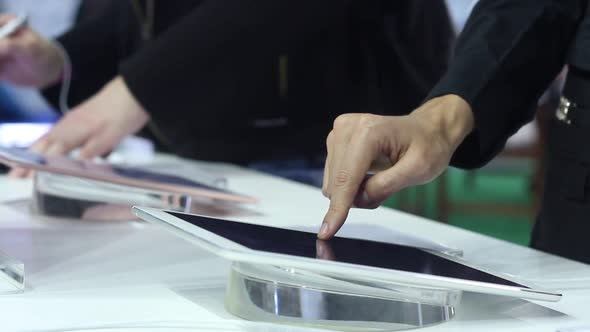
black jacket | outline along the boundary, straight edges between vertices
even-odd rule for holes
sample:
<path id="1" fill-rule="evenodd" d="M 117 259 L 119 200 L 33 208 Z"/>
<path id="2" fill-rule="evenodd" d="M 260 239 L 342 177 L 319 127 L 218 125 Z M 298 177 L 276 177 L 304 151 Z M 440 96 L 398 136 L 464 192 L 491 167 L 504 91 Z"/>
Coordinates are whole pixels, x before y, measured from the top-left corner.
<path id="1" fill-rule="evenodd" d="M 446 68 L 452 34 L 443 1 L 421 0 L 386 1 L 334 0 L 204 0 L 156 0 L 155 37 L 149 42 L 142 42 L 136 16 L 129 1 L 114 1 L 102 14 L 80 25 L 59 39 L 72 57 L 74 77 L 70 103 L 74 105 L 86 99 L 117 74 L 122 75 L 133 94 L 151 115 L 151 128 L 161 145 L 181 155 L 200 159 L 246 162 L 253 160 L 281 158 L 296 155 L 310 156 L 323 153 L 325 138 L 337 114 L 362 111 L 392 114 L 406 113 L 418 105 Z M 58 87 L 52 87 L 46 94 L 55 96 Z"/>
<path id="2" fill-rule="evenodd" d="M 557 75 L 566 63 L 573 67 L 590 71 L 590 15 L 585 16 L 588 0 L 481 0 L 470 17 L 456 47 L 455 55 L 448 72 L 430 93 L 429 98 L 447 94 L 455 94 L 461 96 L 472 106 L 475 117 L 476 129 L 459 148 L 451 163 L 456 166 L 470 168 L 482 166 L 502 150 L 508 138 L 533 117 L 538 100 L 550 83 Z"/>

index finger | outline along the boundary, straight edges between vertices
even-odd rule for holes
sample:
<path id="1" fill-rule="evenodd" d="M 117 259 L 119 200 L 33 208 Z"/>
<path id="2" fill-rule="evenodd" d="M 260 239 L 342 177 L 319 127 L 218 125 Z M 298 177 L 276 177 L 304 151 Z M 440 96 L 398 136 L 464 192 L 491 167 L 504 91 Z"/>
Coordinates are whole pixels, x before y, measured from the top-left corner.
<path id="1" fill-rule="evenodd" d="M 325 217 L 318 237 L 325 240 L 331 238 L 341 227 L 345 221 L 356 197 L 359 189 L 362 184 L 376 154 L 375 148 L 369 140 L 368 135 L 362 134 L 353 136 L 346 152 L 340 161 L 331 161 L 335 164 L 329 175 L 332 183 L 330 205 L 329 209 Z"/>

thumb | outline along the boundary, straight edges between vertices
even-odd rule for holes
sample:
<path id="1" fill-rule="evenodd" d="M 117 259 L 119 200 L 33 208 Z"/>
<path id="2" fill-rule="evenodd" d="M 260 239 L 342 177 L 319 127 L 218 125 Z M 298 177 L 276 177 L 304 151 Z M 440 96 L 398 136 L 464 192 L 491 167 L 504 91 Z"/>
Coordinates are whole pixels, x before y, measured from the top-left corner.
<path id="1" fill-rule="evenodd" d="M 355 205 L 360 208 L 375 208 L 392 195 L 407 187 L 422 184 L 427 180 L 430 167 L 419 157 L 419 153 L 407 153 L 396 163 L 389 169 L 382 171 L 367 179 L 364 188 L 355 201 Z"/>

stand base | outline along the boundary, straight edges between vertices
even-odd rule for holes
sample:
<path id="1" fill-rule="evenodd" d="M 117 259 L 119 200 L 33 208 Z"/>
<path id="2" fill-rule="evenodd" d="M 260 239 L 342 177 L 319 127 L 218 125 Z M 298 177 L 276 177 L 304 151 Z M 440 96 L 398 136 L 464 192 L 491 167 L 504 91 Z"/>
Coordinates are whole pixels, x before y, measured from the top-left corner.
<path id="1" fill-rule="evenodd" d="M 455 316 L 455 306 L 460 302 L 461 292 L 441 289 L 427 289 L 404 285 L 382 284 L 346 280 L 299 271 L 269 266 L 258 266 L 240 263 L 233 263 L 226 292 L 225 308 L 234 315 L 247 320 L 350 331 L 396 331 L 424 327 L 449 321 Z"/>
<path id="2" fill-rule="evenodd" d="M 32 206 L 34 211 L 39 214 L 52 217 L 80 219 L 98 221 L 122 221 L 133 220 L 137 218 L 131 211 L 131 207 L 136 205 L 188 213 L 198 213 L 212 215 L 223 212 L 224 204 L 210 199 L 185 195 L 116 184 L 57 174 L 41 172 L 36 172 L 34 183 L 34 188 Z M 205 175 L 201 175 L 202 180 L 193 175 L 192 179 L 212 187 L 225 188 L 225 179 L 215 177 L 205 178 Z M 236 207 L 233 205 L 226 202 L 227 206 Z"/>

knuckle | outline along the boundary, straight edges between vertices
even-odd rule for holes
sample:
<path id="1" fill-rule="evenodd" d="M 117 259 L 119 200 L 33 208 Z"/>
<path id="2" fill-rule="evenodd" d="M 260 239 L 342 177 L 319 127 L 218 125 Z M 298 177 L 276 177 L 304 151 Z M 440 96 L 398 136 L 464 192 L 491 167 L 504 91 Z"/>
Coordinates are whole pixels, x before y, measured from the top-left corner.
<path id="1" fill-rule="evenodd" d="M 375 126 L 376 122 L 376 116 L 372 114 L 364 113 L 365 114 L 360 114 L 358 117 L 358 123 L 359 127 L 364 128 L 372 128 Z"/>
<path id="2" fill-rule="evenodd" d="M 328 213 L 334 215 L 339 215 L 347 212 L 347 208 L 338 204 L 332 204 L 329 208 Z"/>
<path id="3" fill-rule="evenodd" d="M 332 131 L 331 130 L 326 139 L 326 146 L 329 147 L 333 145 L 334 139 L 334 132 Z"/>
<path id="4" fill-rule="evenodd" d="M 378 123 L 375 115 L 369 114 L 363 114 L 358 117 L 356 124 L 356 136 L 357 138 L 370 144 L 378 142 L 378 138 L 376 134 L 375 129 Z"/>
<path id="5" fill-rule="evenodd" d="M 382 194 L 383 193 L 387 191 L 391 184 L 391 181 L 390 181 L 384 177 L 379 177 L 381 178 L 376 178 L 375 181 L 376 192 L 375 194 L 370 196 L 381 196 Z"/>
<path id="6" fill-rule="evenodd" d="M 322 189 L 321 187 L 322 193 L 325 197 L 328 197 L 329 186 L 328 185 L 327 177 L 324 177 L 322 184 Z"/>
<path id="7" fill-rule="evenodd" d="M 377 199 L 385 198 L 389 197 L 392 193 L 393 189 L 392 186 L 395 183 L 383 177 L 381 178 L 376 178 L 374 183 L 370 191 L 368 194 L 371 199 L 370 201 L 379 200 Z"/>
<path id="8" fill-rule="evenodd" d="M 350 183 L 351 175 L 349 171 L 345 170 L 340 170 L 338 171 L 337 171 L 334 177 L 334 185 L 339 188 L 345 187 L 346 186 Z"/>
<path id="9" fill-rule="evenodd" d="M 333 125 L 334 129 L 340 129 L 349 126 L 353 121 L 353 119 L 357 116 L 354 114 L 341 114 L 343 115 L 339 115 L 334 121 Z"/>

